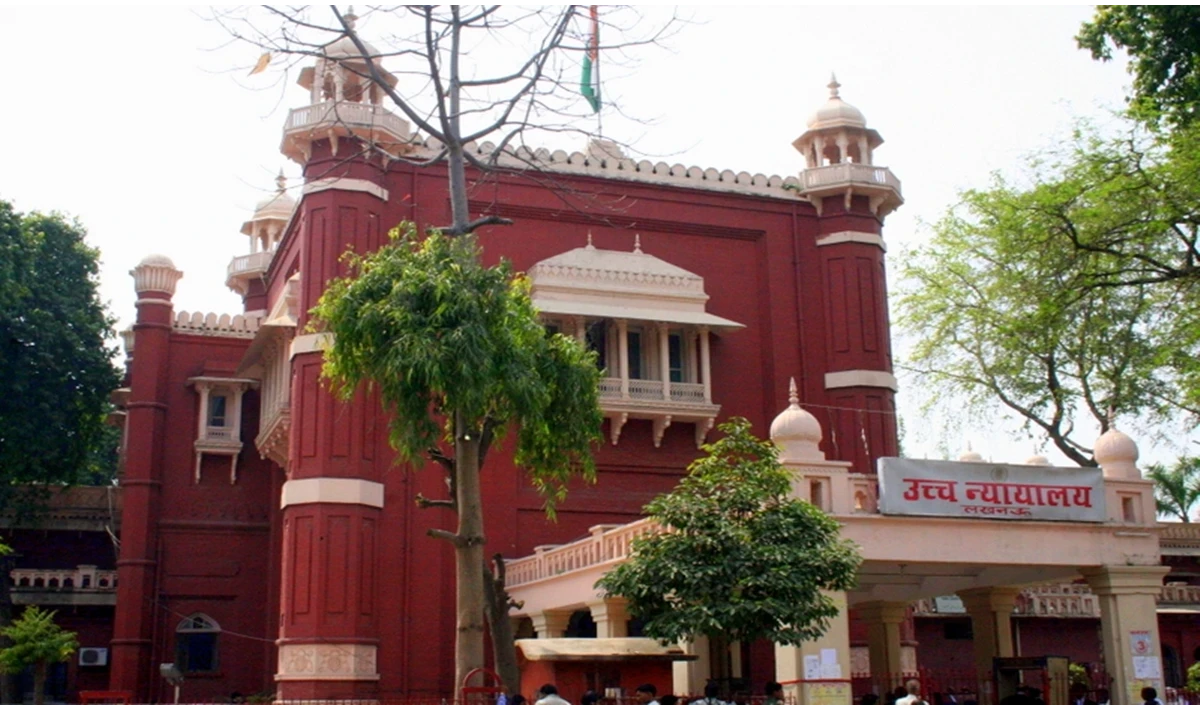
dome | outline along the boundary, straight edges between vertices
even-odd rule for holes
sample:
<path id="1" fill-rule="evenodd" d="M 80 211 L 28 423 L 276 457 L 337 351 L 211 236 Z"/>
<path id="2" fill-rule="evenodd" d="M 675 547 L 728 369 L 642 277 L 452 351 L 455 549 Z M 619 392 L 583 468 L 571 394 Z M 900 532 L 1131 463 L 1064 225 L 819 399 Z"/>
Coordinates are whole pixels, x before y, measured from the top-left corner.
<path id="1" fill-rule="evenodd" d="M 275 193 L 257 203 L 253 216 L 242 225 L 241 233 L 252 236 L 255 232 L 254 224 L 263 221 L 289 221 L 296 205 L 295 201 L 287 192 L 287 181 L 281 170 L 276 179 L 277 189 Z"/>
<path id="2" fill-rule="evenodd" d="M 142 259 L 137 266 L 140 267 L 163 267 L 171 269 L 176 269 L 172 260 L 166 256 L 161 254 L 150 254 Z"/>
<path id="3" fill-rule="evenodd" d="M 793 377 L 789 386 L 789 406 L 775 418 L 770 427 L 770 439 L 782 448 L 781 458 L 785 461 L 825 460 L 824 453 L 818 449 L 823 433 L 819 422 L 813 415 L 799 406 L 798 392 Z"/>
<path id="4" fill-rule="evenodd" d="M 838 90 L 840 86 L 834 75 L 828 85 L 830 92 L 830 96 L 827 103 L 810 116 L 807 122 L 808 130 L 846 126 L 862 128 L 866 128 L 866 120 L 861 111 L 841 99 Z"/>
<path id="5" fill-rule="evenodd" d="M 1103 469 L 1106 477 L 1140 478 L 1141 474 L 1136 465 L 1139 455 L 1139 451 L 1135 442 L 1127 435 L 1115 428 L 1111 427 L 1097 439 L 1094 445 L 1093 456 L 1095 460 Z"/>
<path id="6" fill-rule="evenodd" d="M 343 36 L 322 48 L 326 57 L 332 59 L 361 59 L 363 55 L 349 36 Z M 380 52 L 371 44 L 360 38 L 368 56 L 377 64 L 380 60 Z"/>
<path id="7" fill-rule="evenodd" d="M 1049 460 L 1044 456 L 1036 454 L 1029 457 L 1023 461 L 1023 465 L 1034 466 L 1050 466 L 1051 464 Z"/>
<path id="8" fill-rule="evenodd" d="M 968 448 L 968 450 L 960 455 L 958 459 L 959 462 L 984 462 L 983 456 L 979 453 Z"/>
<path id="9" fill-rule="evenodd" d="M 322 51 L 326 57 L 332 59 L 361 59 L 364 55 L 355 44 L 352 38 L 347 34 L 324 46 Z M 359 37 L 366 54 L 377 64 L 380 60 L 380 52 L 369 43 Z M 357 17 L 351 9 L 344 17 L 345 22 L 349 29 L 354 30 Z"/>

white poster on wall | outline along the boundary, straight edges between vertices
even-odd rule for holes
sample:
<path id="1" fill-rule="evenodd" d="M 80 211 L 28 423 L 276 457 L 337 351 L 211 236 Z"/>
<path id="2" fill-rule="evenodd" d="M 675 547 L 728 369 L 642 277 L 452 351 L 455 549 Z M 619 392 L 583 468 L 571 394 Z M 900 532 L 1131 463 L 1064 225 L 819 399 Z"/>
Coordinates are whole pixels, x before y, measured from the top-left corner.
<path id="1" fill-rule="evenodd" d="M 1105 521 L 1104 489 L 1102 471 L 1098 468 L 1022 466 L 974 462 L 936 461 L 886 457 L 879 460 L 879 509 L 882 514 L 962 517 L 988 519 L 1089 522 Z"/>

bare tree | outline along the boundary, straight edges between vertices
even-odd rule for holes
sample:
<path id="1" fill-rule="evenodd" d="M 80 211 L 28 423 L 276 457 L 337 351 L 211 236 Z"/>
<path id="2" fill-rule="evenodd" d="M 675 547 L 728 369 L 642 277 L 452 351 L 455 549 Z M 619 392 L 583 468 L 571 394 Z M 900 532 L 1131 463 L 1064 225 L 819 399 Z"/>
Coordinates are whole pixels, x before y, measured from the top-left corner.
<path id="1" fill-rule="evenodd" d="M 629 67 L 630 49 L 660 43 L 681 24 L 674 14 L 650 22 L 635 8 L 444 6 L 370 7 L 359 16 L 331 5 L 328 9 L 300 7 L 218 11 L 212 16 L 236 39 L 253 44 L 264 52 L 255 71 L 273 65 L 287 72 L 315 58 L 331 59 L 381 95 L 420 132 L 434 149 L 408 150 L 364 142 L 349 158 L 381 152 L 385 167 L 390 159 L 425 165 L 446 163 L 452 221 L 437 228 L 449 236 L 466 236 L 485 226 L 511 224 L 508 219 L 492 214 L 469 213 L 470 175 L 478 179 L 495 170 L 540 173 L 539 157 L 526 141 L 532 133 L 595 135 L 586 125 L 598 125 L 602 101 L 608 110 L 617 110 L 591 86 L 582 88 L 579 75 L 597 79 L 601 54 L 607 66 Z M 429 456 L 446 470 L 451 494 L 447 499 L 420 498 L 419 505 L 453 510 L 459 519 L 456 533 L 430 530 L 429 534 L 455 545 L 457 585 L 456 685 L 472 669 L 482 665 L 482 621 L 486 612 L 490 625 L 497 666 L 512 693 L 520 686 L 508 612 L 514 605 L 504 588 L 503 557 L 495 555 L 492 568 L 483 561 L 483 517 L 478 476 L 491 435 L 487 429 L 481 434 L 456 422 L 454 456 L 432 449 Z M 325 48 L 347 38 L 356 50 L 330 57 Z M 381 50 L 361 37 L 359 22 L 371 25 L 372 42 L 378 36 Z M 495 144 L 490 150 L 475 149 L 473 145 L 486 139 Z"/>

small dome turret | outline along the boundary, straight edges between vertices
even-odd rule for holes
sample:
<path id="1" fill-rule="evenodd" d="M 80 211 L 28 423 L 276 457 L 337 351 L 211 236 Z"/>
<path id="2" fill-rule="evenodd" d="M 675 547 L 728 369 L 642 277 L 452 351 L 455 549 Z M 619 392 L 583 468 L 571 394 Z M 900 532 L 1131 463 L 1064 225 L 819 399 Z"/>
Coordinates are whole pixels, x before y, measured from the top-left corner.
<path id="1" fill-rule="evenodd" d="M 979 452 L 972 450 L 968 445 L 968 449 L 959 456 L 958 462 L 967 462 L 978 463 L 985 462 L 984 458 Z"/>
<path id="2" fill-rule="evenodd" d="M 287 191 L 287 180 L 281 169 L 275 180 L 276 192 L 257 203 L 253 217 L 242 225 L 241 233 L 260 240 L 252 246 L 252 251 L 272 249 L 278 242 L 278 238 L 282 233 L 282 228 L 290 218 L 295 207 L 295 201 Z M 267 228 L 260 227 L 267 224 Z"/>
<path id="3" fill-rule="evenodd" d="M 840 85 L 834 74 L 829 84 L 830 96 L 826 104 L 812 114 L 807 121 L 808 130 L 815 130 L 827 128 L 846 127 L 866 128 L 866 120 L 862 112 L 842 99 L 839 92 Z"/>
<path id="4" fill-rule="evenodd" d="M 1024 465 L 1033 466 L 1051 466 L 1050 462 L 1044 455 L 1036 454 L 1026 458 L 1023 462 Z"/>
<path id="5" fill-rule="evenodd" d="M 826 456 L 819 448 L 823 433 L 819 422 L 812 414 L 800 407 L 797 388 L 793 377 L 789 384 L 789 406 L 775 418 L 770 427 L 770 437 L 781 449 L 781 459 L 785 462 L 824 461 Z"/>
<path id="6" fill-rule="evenodd" d="M 151 254 L 142 259 L 134 269 L 130 270 L 130 274 L 134 279 L 135 292 L 140 296 L 150 293 L 163 294 L 169 299 L 175 292 L 177 282 L 184 274 L 175 267 L 171 259 L 162 254 Z"/>
<path id="7" fill-rule="evenodd" d="M 1139 457 L 1139 449 L 1131 437 L 1113 427 L 1111 427 L 1097 439 L 1094 445 L 1093 456 L 1095 460 L 1102 468 L 1105 477 L 1130 479 L 1141 479 L 1141 473 L 1136 464 Z"/>

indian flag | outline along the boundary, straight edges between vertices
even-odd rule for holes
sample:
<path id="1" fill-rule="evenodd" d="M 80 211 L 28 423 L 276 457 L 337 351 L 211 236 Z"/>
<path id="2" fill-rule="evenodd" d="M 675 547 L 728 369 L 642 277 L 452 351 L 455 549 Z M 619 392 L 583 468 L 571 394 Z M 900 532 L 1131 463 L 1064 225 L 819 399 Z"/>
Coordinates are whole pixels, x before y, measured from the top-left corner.
<path id="1" fill-rule="evenodd" d="M 585 54 L 582 71 L 580 92 L 587 99 L 594 112 L 599 112 L 601 105 L 598 59 L 599 39 L 598 6 L 592 5 L 589 9 L 591 28 L 588 50 Z"/>

